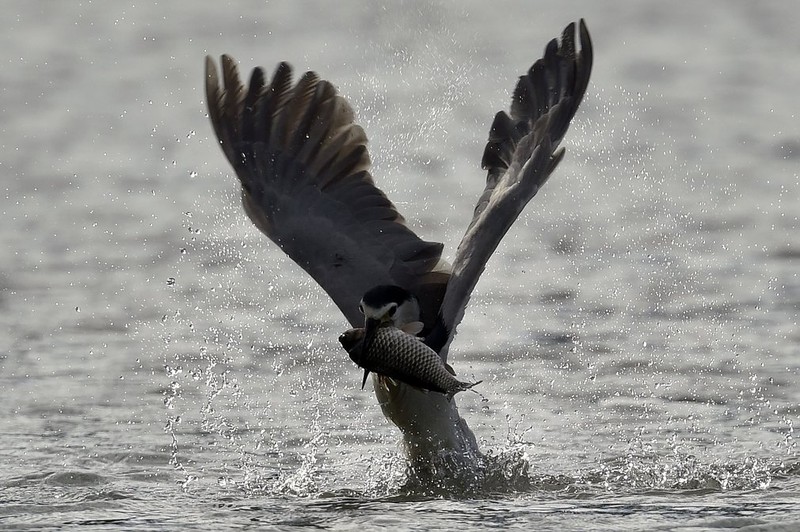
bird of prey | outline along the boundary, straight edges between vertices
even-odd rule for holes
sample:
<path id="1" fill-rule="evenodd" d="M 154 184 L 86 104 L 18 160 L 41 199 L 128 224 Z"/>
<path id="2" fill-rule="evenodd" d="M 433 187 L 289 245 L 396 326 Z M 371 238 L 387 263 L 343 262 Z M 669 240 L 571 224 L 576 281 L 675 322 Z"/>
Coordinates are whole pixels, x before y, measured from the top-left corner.
<path id="1" fill-rule="evenodd" d="M 240 180 L 243 208 L 255 226 L 312 276 L 327 293 L 353 327 L 364 327 L 368 335 L 379 325 L 401 326 L 416 321 L 423 323 L 420 338 L 446 362 L 449 348 L 472 292 L 489 259 L 514 221 L 561 161 L 565 149 L 559 147 L 588 86 L 593 57 L 589 33 L 582 19 L 577 30 L 580 49 L 576 46 L 576 24 L 568 24 L 560 38 L 548 42 L 543 55 L 517 82 L 509 110 L 496 113 L 480 165 L 487 171 L 486 184 L 451 264 L 442 258 L 443 244 L 423 240 L 412 231 L 396 208 L 373 181 L 364 130 L 354 122 L 354 111 L 331 83 L 308 71 L 294 83 L 291 65 L 281 62 L 269 80 L 261 68 L 254 69 L 246 86 L 240 80 L 235 60 L 225 54 L 221 57 L 221 76 L 212 58 L 206 57 L 206 90 L 209 115 L 221 148 Z M 411 467 L 422 466 L 444 453 L 466 463 L 481 457 L 474 435 L 457 410 L 456 403 L 440 393 L 428 393 L 400 382 L 373 375 L 374 389 L 383 412 L 401 431 Z"/>

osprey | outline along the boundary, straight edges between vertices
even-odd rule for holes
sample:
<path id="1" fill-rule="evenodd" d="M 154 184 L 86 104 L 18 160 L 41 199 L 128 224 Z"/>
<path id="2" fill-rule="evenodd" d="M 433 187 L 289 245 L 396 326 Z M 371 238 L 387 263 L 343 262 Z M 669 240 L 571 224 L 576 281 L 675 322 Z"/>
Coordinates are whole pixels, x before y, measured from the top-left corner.
<path id="1" fill-rule="evenodd" d="M 253 69 L 248 85 L 241 83 L 234 59 L 222 55 L 220 76 L 212 58 L 206 57 L 206 90 L 209 115 L 221 148 L 240 179 L 243 208 L 254 224 L 321 285 L 353 327 L 364 327 L 364 347 L 368 348 L 380 326 L 402 328 L 412 322 L 422 322 L 419 338 L 446 363 L 448 350 L 472 292 L 489 259 L 514 221 L 561 161 L 565 150 L 559 147 L 587 89 L 592 65 L 592 43 L 583 19 L 578 26 L 580 49 L 576 47 L 575 24 L 568 25 L 559 38 L 548 43 L 543 56 L 518 80 L 508 110 L 495 115 L 480 165 L 487 171 L 486 186 L 477 202 L 472 219 L 449 265 L 442 257 L 443 244 L 420 239 L 408 226 L 396 208 L 372 180 L 364 130 L 354 123 L 354 112 L 331 84 L 312 72 L 304 73 L 295 84 L 289 63 L 280 63 L 269 80 L 261 68 Z M 372 382 L 383 413 L 401 429 L 412 467 L 423 465 L 446 451 L 466 463 L 480 458 L 476 439 L 452 402 L 443 394 L 425 392 L 399 381 L 374 377 Z"/>

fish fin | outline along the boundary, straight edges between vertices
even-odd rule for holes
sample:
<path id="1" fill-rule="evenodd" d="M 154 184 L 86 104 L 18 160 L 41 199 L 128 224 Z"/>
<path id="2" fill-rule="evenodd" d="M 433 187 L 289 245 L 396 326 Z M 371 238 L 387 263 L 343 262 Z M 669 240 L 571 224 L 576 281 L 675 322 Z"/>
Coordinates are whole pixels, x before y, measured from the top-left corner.
<path id="1" fill-rule="evenodd" d="M 395 387 L 398 387 L 401 382 L 391 377 L 386 376 L 379 373 L 378 377 L 380 384 L 388 391 L 390 391 L 390 384 Z"/>
<path id="2" fill-rule="evenodd" d="M 421 333 L 424 327 L 423 323 L 419 321 L 413 321 L 415 322 L 410 322 L 404 325 L 400 329 L 404 332 L 416 336 Z"/>
<path id="3" fill-rule="evenodd" d="M 445 362 L 444 365 L 445 365 L 445 369 L 452 375 L 455 376 L 456 374 L 453 368 L 449 364 Z"/>
<path id="4" fill-rule="evenodd" d="M 363 390 L 365 386 L 366 381 L 370 372 L 368 369 L 365 369 L 362 381 L 361 389 Z"/>

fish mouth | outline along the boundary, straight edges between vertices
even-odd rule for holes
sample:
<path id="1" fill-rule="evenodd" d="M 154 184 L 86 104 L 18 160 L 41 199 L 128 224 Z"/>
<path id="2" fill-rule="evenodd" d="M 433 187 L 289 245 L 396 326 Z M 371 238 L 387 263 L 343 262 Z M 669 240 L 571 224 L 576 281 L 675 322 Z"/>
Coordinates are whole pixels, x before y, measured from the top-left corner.
<path id="1" fill-rule="evenodd" d="M 362 340 L 364 335 L 364 329 L 350 329 L 342 333 L 338 338 L 338 340 L 342 346 L 348 353 L 352 353 Z"/>
<path id="2" fill-rule="evenodd" d="M 353 347 L 352 342 L 352 336 L 346 332 L 341 334 L 338 338 L 338 340 L 344 349 L 348 351 Z"/>
<path id="3" fill-rule="evenodd" d="M 370 370 L 363 366 L 364 362 L 365 350 L 367 345 L 366 340 L 366 328 L 355 328 L 346 331 L 339 336 L 338 339 L 343 348 L 347 351 L 352 361 L 364 369 L 364 373 L 361 388 L 364 389 Z M 374 336 L 374 332 L 381 323 L 377 320 L 368 320 L 368 324 L 372 326 L 372 336 Z M 369 321 L 373 321 L 378 324 L 369 324 Z"/>

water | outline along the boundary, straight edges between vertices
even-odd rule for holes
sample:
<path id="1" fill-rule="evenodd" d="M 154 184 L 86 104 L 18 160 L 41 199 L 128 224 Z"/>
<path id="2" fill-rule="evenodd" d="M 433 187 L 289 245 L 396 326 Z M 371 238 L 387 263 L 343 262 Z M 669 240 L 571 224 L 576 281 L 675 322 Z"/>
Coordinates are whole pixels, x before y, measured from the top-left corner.
<path id="1" fill-rule="evenodd" d="M 4 191 L 0 222 L 0 454 L 0 526 L 15 529 L 91 527 L 97 529 L 332 528 L 391 526 L 402 529 L 728 529 L 789 530 L 800 526 L 800 480 L 797 452 L 800 266 L 798 160 L 800 149 L 796 88 L 800 83 L 795 3 L 719 2 L 694 3 L 690 11 L 660 2 L 485 6 L 482 2 L 422 4 L 234 3 L 11 3 L 3 16 L 2 160 Z M 478 164 L 490 119 L 506 102 L 515 78 L 568 21 L 586 17 L 597 51 L 592 86 L 567 140 L 568 158 L 506 238 L 481 282 L 453 347 L 452 362 L 462 376 L 484 380 L 479 394 L 459 394 L 459 407 L 489 455 L 483 477 L 454 494 L 406 478 L 396 432 L 382 417 L 371 393 L 357 389 L 360 377 L 335 340 L 346 324 L 319 289 L 252 228 L 239 209 L 235 183 L 204 115 L 203 55 L 232 53 L 245 69 L 285 59 L 330 78 L 351 101 L 370 136 L 376 179 L 423 236 L 444 241 L 450 257 L 483 184 Z"/>

